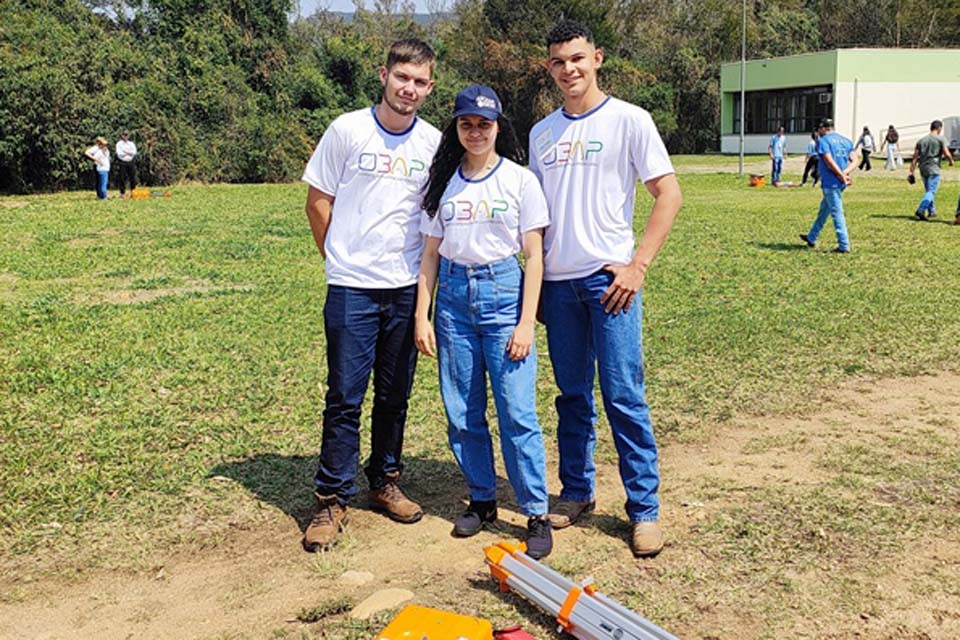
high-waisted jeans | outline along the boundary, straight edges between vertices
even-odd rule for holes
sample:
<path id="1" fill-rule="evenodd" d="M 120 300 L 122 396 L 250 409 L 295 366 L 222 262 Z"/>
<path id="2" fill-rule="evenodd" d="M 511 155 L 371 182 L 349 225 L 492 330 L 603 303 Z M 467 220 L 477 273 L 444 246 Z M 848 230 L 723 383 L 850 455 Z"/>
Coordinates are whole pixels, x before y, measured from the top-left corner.
<path id="1" fill-rule="evenodd" d="M 486 417 L 488 373 L 497 416 L 503 459 L 520 511 L 528 516 L 546 514 L 548 505 L 544 447 L 535 404 L 537 361 L 535 349 L 520 362 L 509 359 L 507 345 L 520 317 L 524 277 L 515 257 L 482 266 L 466 266 L 441 258 L 435 319 L 441 392 L 447 416 L 449 444 L 466 480 L 472 501 L 496 500 L 496 479 L 492 441 Z"/>

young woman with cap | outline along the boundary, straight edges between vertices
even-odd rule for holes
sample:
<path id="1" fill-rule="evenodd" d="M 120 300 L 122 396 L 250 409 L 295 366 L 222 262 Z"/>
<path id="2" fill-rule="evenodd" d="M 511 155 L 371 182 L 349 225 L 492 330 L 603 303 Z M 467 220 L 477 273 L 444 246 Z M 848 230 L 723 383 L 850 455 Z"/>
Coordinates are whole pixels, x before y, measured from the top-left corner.
<path id="1" fill-rule="evenodd" d="M 486 419 L 486 373 L 489 377 L 497 412 L 504 463 L 521 512 L 528 517 L 526 541 L 528 555 L 541 559 L 552 550 L 551 526 L 546 517 L 548 506 L 544 447 L 535 407 L 536 376 L 535 317 L 543 272 L 542 231 L 549 223 L 547 203 L 534 173 L 520 165 L 523 153 L 509 122 L 503 115 L 499 97 L 489 86 L 471 85 L 456 95 L 454 115 L 445 130 L 431 166 L 423 200 L 422 232 L 426 240 L 419 274 L 415 342 L 422 354 L 438 357 L 441 392 L 447 416 L 449 443 L 470 489 L 470 504 L 454 525 L 454 535 L 470 536 L 497 519 L 496 486 L 492 441 Z M 435 283 L 437 287 L 435 330 L 428 317 Z M 522 271 L 516 255 L 524 253 L 526 272 Z"/>

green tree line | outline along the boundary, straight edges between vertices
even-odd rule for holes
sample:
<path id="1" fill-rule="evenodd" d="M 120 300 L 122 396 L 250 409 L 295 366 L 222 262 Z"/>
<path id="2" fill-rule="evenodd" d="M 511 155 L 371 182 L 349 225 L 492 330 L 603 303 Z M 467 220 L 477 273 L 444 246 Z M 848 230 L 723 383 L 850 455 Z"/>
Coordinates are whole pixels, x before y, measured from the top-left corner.
<path id="1" fill-rule="evenodd" d="M 81 153 L 100 134 L 114 142 L 122 129 L 129 129 L 138 145 L 140 178 L 148 184 L 168 184 L 186 180 L 244 182 L 296 180 L 320 135 L 336 114 L 377 102 L 381 89 L 376 71 L 391 40 L 415 35 L 429 41 L 438 52 L 437 85 L 422 114 L 441 127 L 457 91 L 468 82 L 484 82 L 496 88 L 523 139 L 534 122 L 558 105 L 558 97 L 544 69 L 544 34 L 562 15 L 590 25 L 607 54 L 600 80 L 606 90 L 651 111 L 672 152 L 701 152 L 718 147 L 719 63 L 740 58 L 741 1 L 729 0 L 457 0 L 449 10 L 426 22 L 415 19 L 409 5 L 379 0 L 374 11 L 359 10 L 351 21 L 326 12 L 291 20 L 296 0 L 0 0 L 0 191 L 23 192 L 79 187 L 92 182 L 92 169 Z M 747 3 L 748 57 L 784 55 L 845 46 L 952 46 L 960 41 L 960 3 L 956 0 L 753 0 Z"/>

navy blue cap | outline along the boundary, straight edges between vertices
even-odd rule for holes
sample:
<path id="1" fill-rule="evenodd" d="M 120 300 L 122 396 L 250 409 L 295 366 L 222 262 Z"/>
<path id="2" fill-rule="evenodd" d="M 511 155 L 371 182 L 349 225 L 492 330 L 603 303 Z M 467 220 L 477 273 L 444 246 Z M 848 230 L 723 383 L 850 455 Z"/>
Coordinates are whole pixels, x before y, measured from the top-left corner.
<path id="1" fill-rule="evenodd" d="M 495 121 L 502 113 L 501 103 L 495 91 L 488 86 L 475 84 L 467 87 L 458 93 L 455 100 L 454 118 L 466 115 L 476 115 L 488 120 Z"/>

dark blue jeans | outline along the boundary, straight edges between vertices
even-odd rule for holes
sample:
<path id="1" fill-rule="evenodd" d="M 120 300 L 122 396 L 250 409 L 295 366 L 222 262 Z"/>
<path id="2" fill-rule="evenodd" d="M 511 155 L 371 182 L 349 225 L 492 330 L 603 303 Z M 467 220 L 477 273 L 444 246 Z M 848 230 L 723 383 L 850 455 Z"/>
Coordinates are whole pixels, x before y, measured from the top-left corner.
<path id="1" fill-rule="evenodd" d="M 382 487 L 385 474 L 402 471 L 401 455 L 408 400 L 413 383 L 417 352 L 413 341 L 416 285 L 395 289 L 364 289 L 329 285 L 324 309 L 325 331 L 327 346 L 328 377 L 319 468 L 315 477 L 316 492 L 321 495 L 337 495 L 341 504 L 346 504 L 358 491 L 355 482 L 359 464 L 361 408 L 371 372 L 374 378 L 374 395 L 371 421 L 372 441 L 371 454 L 365 470 L 371 489 Z"/>

